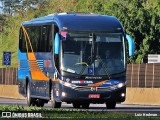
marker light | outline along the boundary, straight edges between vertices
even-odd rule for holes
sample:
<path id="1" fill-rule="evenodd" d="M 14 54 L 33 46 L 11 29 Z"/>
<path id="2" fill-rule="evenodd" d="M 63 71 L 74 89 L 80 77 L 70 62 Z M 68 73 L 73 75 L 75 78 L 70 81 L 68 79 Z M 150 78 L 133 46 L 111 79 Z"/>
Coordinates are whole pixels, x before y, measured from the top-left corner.
<path id="1" fill-rule="evenodd" d="M 57 90 L 56 92 L 56 96 L 59 96 L 59 91 Z"/>

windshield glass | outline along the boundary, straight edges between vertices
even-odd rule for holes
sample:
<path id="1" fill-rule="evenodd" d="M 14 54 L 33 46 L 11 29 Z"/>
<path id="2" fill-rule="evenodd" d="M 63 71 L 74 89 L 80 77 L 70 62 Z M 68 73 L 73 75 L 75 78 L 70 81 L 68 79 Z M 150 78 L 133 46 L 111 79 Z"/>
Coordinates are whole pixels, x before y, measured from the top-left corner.
<path id="1" fill-rule="evenodd" d="M 122 38 L 122 34 L 106 34 L 102 33 L 92 34 L 87 33 L 85 34 L 72 33 L 68 33 L 66 40 L 62 40 L 62 46 L 61 53 L 62 51 L 61 60 L 62 60 L 61 69 L 67 72 L 82 75 L 109 75 L 119 73 L 124 71 L 125 69 L 124 44 Z"/>

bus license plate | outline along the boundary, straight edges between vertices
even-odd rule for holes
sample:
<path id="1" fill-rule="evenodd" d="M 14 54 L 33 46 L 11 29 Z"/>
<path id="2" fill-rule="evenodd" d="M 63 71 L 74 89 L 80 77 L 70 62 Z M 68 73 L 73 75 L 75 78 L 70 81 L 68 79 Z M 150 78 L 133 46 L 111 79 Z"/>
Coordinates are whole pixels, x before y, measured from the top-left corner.
<path id="1" fill-rule="evenodd" d="M 100 98 L 100 94 L 90 94 L 89 93 L 88 98 Z"/>

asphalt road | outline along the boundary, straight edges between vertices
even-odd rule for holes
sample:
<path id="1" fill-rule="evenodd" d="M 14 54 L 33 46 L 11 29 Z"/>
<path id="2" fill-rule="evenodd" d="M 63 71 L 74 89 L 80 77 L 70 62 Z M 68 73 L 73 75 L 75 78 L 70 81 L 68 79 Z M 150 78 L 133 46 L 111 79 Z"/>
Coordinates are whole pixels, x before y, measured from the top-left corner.
<path id="1" fill-rule="evenodd" d="M 105 104 L 90 104 L 90 105 L 89 109 L 86 110 L 91 111 L 99 111 L 114 112 L 132 113 L 136 115 L 139 115 L 139 113 L 151 114 L 151 115 L 155 114 L 153 115 L 157 114 L 157 116 L 160 116 L 160 104 L 159 106 L 139 105 L 131 105 L 121 104 L 117 104 L 115 109 L 107 109 Z M 0 105 L 15 105 L 26 106 L 26 100 L 20 100 L 12 99 L 0 98 Z M 62 103 L 62 107 L 60 108 L 70 109 L 74 109 L 72 105 L 73 104 L 70 104 Z M 51 107 L 51 103 L 49 102 L 47 105 L 46 103 L 44 107 L 47 108 Z"/>

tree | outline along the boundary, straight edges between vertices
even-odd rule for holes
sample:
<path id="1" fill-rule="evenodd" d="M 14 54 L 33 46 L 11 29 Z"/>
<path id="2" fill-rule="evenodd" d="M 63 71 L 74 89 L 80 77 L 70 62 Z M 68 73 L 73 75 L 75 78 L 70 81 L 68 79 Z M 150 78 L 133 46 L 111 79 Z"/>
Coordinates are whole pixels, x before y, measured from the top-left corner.
<path id="1" fill-rule="evenodd" d="M 43 4 L 45 4 L 47 0 L 0 0 L 2 2 L 3 6 L 3 7 L 2 9 L 5 14 L 10 15 L 16 14 L 21 15 L 26 15 L 27 13 L 27 11 L 31 11 L 32 9 L 32 11 L 36 9 L 38 5 L 43 6 L 45 5 Z"/>

